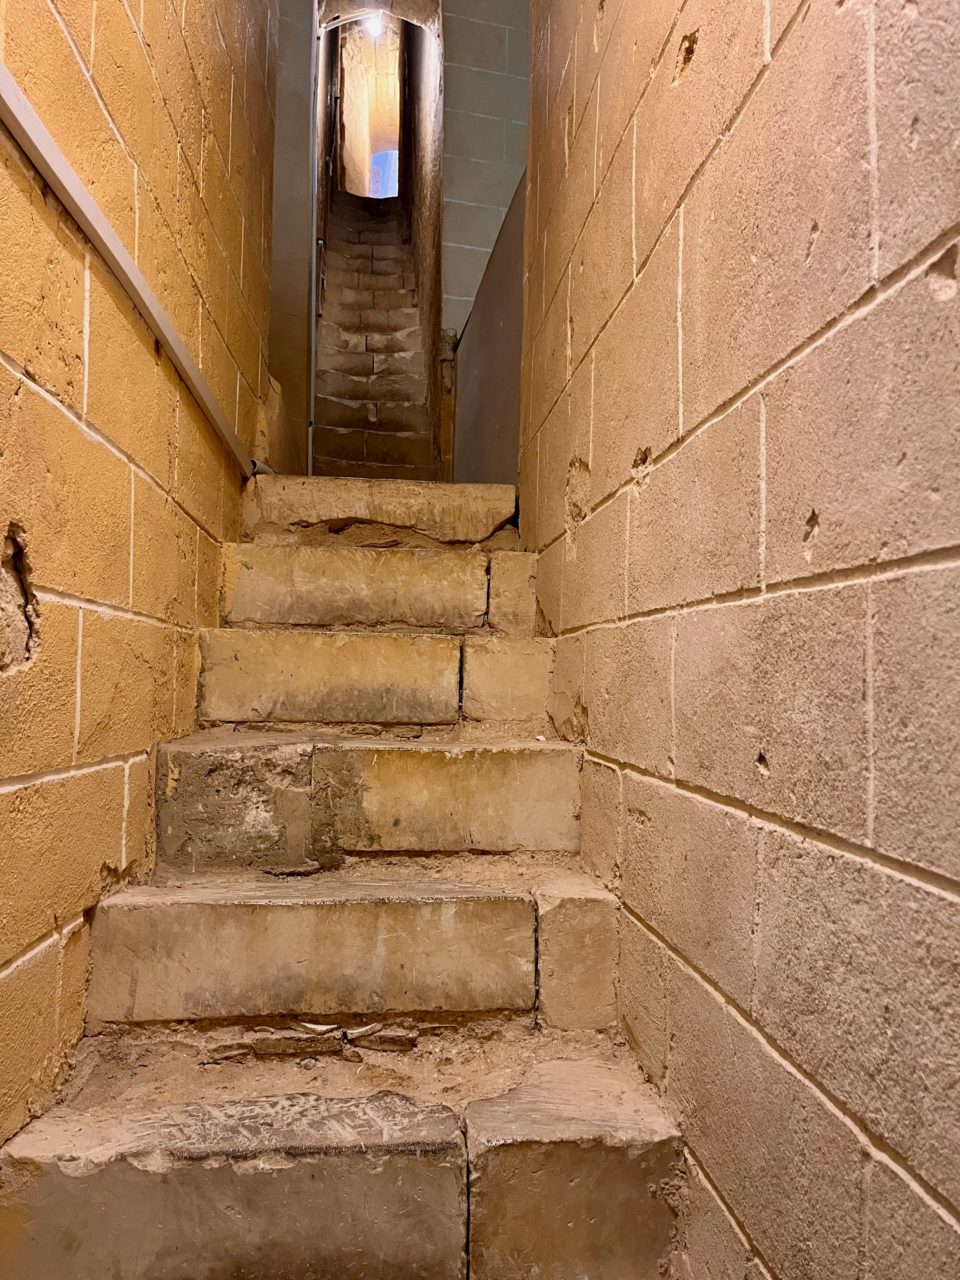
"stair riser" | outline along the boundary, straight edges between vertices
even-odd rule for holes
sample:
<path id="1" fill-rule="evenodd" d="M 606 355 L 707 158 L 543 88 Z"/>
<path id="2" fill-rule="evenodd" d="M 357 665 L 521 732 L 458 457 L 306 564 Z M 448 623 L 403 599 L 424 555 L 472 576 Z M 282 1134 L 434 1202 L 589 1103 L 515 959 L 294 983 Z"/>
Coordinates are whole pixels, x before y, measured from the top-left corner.
<path id="1" fill-rule="evenodd" d="M 412 550 L 291 549 L 242 545 L 225 547 L 222 615 L 231 624 L 335 626 L 401 626 L 435 628 L 461 633 L 482 626 L 486 618 L 488 587 L 488 557 L 480 552 L 420 552 Z"/>
<path id="2" fill-rule="evenodd" d="M 454 724 L 459 714 L 460 645 L 457 639 L 438 636 L 327 635 L 311 633 L 219 630 L 202 633 L 203 672 L 200 711 L 203 719 L 229 723 L 262 721 L 382 724 Z"/>
<path id="3" fill-rule="evenodd" d="M 89 1025 L 310 1015 L 323 1019 L 388 1013 L 475 1013 L 500 1010 L 532 1010 L 535 997 L 535 946 L 534 907 L 529 897 L 453 898 L 441 901 L 368 901 L 300 902 L 188 901 L 158 897 L 133 905 L 122 895 L 102 905 L 93 928 L 93 973 L 88 1002 Z"/>
<path id="4" fill-rule="evenodd" d="M 302 742 L 189 750 L 173 744 L 160 748 L 158 837 L 160 861 L 171 868 L 187 871 L 236 867 L 265 868 L 328 859 L 340 853 L 507 852 L 544 849 L 579 852 L 579 751 L 563 748 L 460 748 L 449 750 L 384 745 L 329 748 Z"/>

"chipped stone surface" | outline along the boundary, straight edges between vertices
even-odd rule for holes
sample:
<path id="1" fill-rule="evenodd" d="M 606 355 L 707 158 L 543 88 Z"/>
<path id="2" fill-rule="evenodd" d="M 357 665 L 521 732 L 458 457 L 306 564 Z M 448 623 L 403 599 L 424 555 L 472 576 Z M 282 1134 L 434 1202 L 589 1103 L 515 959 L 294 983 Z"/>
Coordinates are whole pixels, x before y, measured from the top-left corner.
<path id="1" fill-rule="evenodd" d="M 324 626 L 399 626 L 437 628 L 456 633 L 483 626 L 487 604 L 487 556 L 480 551 L 322 547 L 277 547 L 241 544 L 224 548 L 223 618 L 231 623 Z"/>
<path id="2" fill-rule="evenodd" d="M 224 722 L 289 721 L 434 724 L 454 722 L 458 717 L 460 645 L 454 637 L 218 629 L 202 633 L 203 666 L 200 714 L 205 719 Z"/>
<path id="3" fill-rule="evenodd" d="M 101 1280 L 105 1276 L 162 1276 L 174 1280 L 269 1274 L 285 1280 L 318 1280 L 333 1274 L 348 1280 L 386 1280 L 399 1274 L 428 1280 L 459 1280 L 463 1273 L 466 1206 L 464 1145 L 456 1115 L 444 1106 L 422 1106 L 395 1094 L 378 1093 L 364 1099 L 333 1099 L 299 1095 L 129 1113 L 121 1117 L 56 1111 L 8 1144 L 1 1161 L 0 1223 L 5 1275 L 10 1280 L 45 1280 L 63 1273 L 64 1260 L 70 1257 L 70 1280 Z"/>
<path id="4" fill-rule="evenodd" d="M 93 930 L 93 973 L 87 1015 L 91 1023 L 168 1021 L 302 1014 L 324 1015 L 428 1010 L 455 1012 L 532 1008 L 534 1001 L 535 948 L 533 904 L 528 894 L 429 882 L 359 882 L 328 877 L 297 883 L 262 883 L 237 877 L 213 882 L 194 879 L 182 887 L 129 889 L 102 902 Z"/>
<path id="5" fill-rule="evenodd" d="M 501 1096 L 472 1103 L 466 1109 L 471 1208 L 470 1221 L 471 1274 L 481 1280 L 536 1276 L 540 1280 L 567 1280 L 572 1276 L 621 1277 L 625 1280 L 660 1280 L 669 1257 L 674 1214 L 660 1192 L 660 1184 L 671 1177 L 678 1154 L 678 1132 L 661 1109 L 653 1091 L 604 1062 L 553 1063 L 538 1067 L 522 1085 Z"/>
<path id="6" fill-rule="evenodd" d="M 587 876 L 570 875 L 548 881 L 534 891 L 538 915 L 538 966 L 540 1015 L 545 1024 L 566 1029 L 602 1029 L 615 1022 L 617 1010 L 615 983 L 619 954 L 618 899 Z"/>
<path id="7" fill-rule="evenodd" d="M 350 525 L 365 525 L 415 534 L 439 543 L 482 543 L 515 517 L 516 495 L 513 486 L 449 484 L 311 477 L 273 476 L 257 478 L 246 485 L 243 502 L 243 526 L 245 539 L 291 541 L 341 532 Z"/>
<path id="8" fill-rule="evenodd" d="M 548 639 L 525 639 L 509 637 L 468 637 L 463 644 L 463 682 L 462 705 L 464 717 L 479 721 L 545 721 L 553 666 L 554 642 Z"/>
<path id="9" fill-rule="evenodd" d="M 265 867 L 328 859 L 342 853 L 549 850 L 575 853 L 579 848 L 579 747 L 549 743 L 508 741 L 497 745 L 418 743 L 386 738 L 375 742 L 250 731 L 231 733 L 220 730 L 200 733 L 160 749 L 158 849 L 162 864 L 184 870 L 242 865 Z"/>
<path id="10" fill-rule="evenodd" d="M 490 556 L 489 623 L 497 631 L 507 635 L 534 636 L 536 628 L 536 608 L 537 556 L 533 553 L 500 551 Z"/>

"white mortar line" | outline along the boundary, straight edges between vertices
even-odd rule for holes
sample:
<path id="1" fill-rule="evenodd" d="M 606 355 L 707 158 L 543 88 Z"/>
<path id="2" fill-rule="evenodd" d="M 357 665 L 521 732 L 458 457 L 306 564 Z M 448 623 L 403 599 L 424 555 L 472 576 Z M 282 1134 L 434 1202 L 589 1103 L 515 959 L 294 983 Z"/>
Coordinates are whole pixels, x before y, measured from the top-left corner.
<path id="1" fill-rule="evenodd" d="M 683 435 L 684 420 L 683 399 L 683 315 L 682 311 L 683 293 L 684 234 L 685 228 L 685 206 L 681 204 L 678 215 L 678 270 L 677 293 L 677 350 L 678 372 L 678 422 L 677 439 L 681 439 Z"/>
<path id="2" fill-rule="evenodd" d="M 124 786 L 123 809 L 121 832 L 121 854 L 120 867 L 121 871 L 125 870 L 128 862 L 127 853 L 127 833 L 130 793 L 130 761 L 124 763 Z"/>
<path id="3" fill-rule="evenodd" d="M 875 735 L 875 605 L 872 584 L 868 583 L 866 588 L 864 689 L 867 769 L 866 786 L 866 812 L 865 817 L 867 842 L 872 846 L 875 841 L 876 782 L 875 755 L 876 750 Z"/>
<path id="4" fill-rule="evenodd" d="M 186 634 L 194 634 L 195 628 L 137 612 L 121 606 L 115 606 L 77 596 L 55 589 L 38 587 L 35 592 L 37 598 L 55 603 L 65 604 L 102 617 L 122 619 L 158 628 L 171 630 Z"/>
<path id="5" fill-rule="evenodd" d="M 128 561 L 128 605 L 131 611 L 133 609 L 134 589 L 135 528 L 135 499 L 136 477 L 132 466 L 130 472 L 130 485 L 129 518 L 130 527 Z"/>
<path id="6" fill-rule="evenodd" d="M 55 931 L 48 931 L 40 940 L 34 943 L 0 968 L 0 983 L 7 978 L 18 969 L 31 962 L 34 958 L 54 945 L 59 946 L 60 935 Z"/>
<path id="7" fill-rule="evenodd" d="M 82 352 L 83 364 L 83 383 L 81 413 L 85 420 L 88 412 L 89 390 L 90 329 L 90 306 L 91 284 L 90 253 L 85 251 L 84 258 L 84 298 Z"/>
<path id="8" fill-rule="evenodd" d="M 759 583 L 761 592 L 766 592 L 766 534 L 767 512 L 766 475 L 766 406 L 762 393 L 759 397 L 759 415 L 758 470 L 759 493 L 758 502 L 759 518 L 758 541 Z"/>
<path id="9" fill-rule="evenodd" d="M 76 652 L 75 687 L 75 711 L 74 734 L 72 757 L 72 764 L 76 764 L 78 759 L 81 727 L 81 680 L 82 664 L 84 611 L 81 607 L 78 612 Z"/>
<path id="10" fill-rule="evenodd" d="M 137 752 L 128 755 L 111 757 L 92 763 L 62 768 L 57 770 L 39 771 L 30 774 L 20 775 L 0 782 L 0 794 L 8 794 L 27 788 L 70 779 L 121 767 L 126 764 L 148 759 L 146 752 Z"/>

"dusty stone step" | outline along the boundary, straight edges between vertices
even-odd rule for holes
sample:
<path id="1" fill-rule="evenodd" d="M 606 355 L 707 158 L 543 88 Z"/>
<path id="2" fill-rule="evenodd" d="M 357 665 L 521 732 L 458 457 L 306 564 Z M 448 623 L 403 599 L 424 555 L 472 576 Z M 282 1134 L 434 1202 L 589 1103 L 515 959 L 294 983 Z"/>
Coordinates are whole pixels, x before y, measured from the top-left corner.
<path id="1" fill-rule="evenodd" d="M 422 333 L 419 326 L 415 326 L 409 329 L 401 330 L 391 334 L 382 334 L 370 333 L 365 335 L 365 349 L 370 352 L 379 353 L 403 353 L 410 352 L 422 353 Z M 349 337 L 355 338 L 356 334 Z"/>
<path id="2" fill-rule="evenodd" d="M 211 882 L 196 879 L 182 886 L 130 888 L 101 901 L 92 930 L 92 973 L 88 999 L 88 1023 L 96 1025 L 312 1015 L 322 1020 L 348 1014 L 455 1013 L 532 1009 L 535 1001 L 535 909 L 529 893 L 426 881 L 355 882 L 332 874 L 305 880 L 263 882 L 238 875 Z"/>
<path id="3" fill-rule="evenodd" d="M 350 401 L 409 402 L 423 401 L 425 397 L 425 382 L 423 376 L 413 371 L 362 371 L 353 373 L 327 367 L 318 371 L 317 384 L 318 393 L 325 397 Z"/>
<path id="4" fill-rule="evenodd" d="M 264 476 L 247 483 L 243 499 L 243 537 L 295 540 L 308 533 L 319 534 L 341 531 L 348 525 L 366 525 L 422 535 L 439 543 L 482 543 L 515 518 L 516 490 L 508 485 L 436 484 L 301 477 Z"/>
<path id="5" fill-rule="evenodd" d="M 536 554 L 516 551 L 499 551 L 492 553 L 490 561 L 489 625 L 496 631 L 504 635 L 534 637 L 536 630 L 536 583 L 538 558 Z"/>
<path id="6" fill-rule="evenodd" d="M 378 401 L 373 399 L 350 400 L 318 394 L 315 399 L 315 421 L 317 426 L 375 431 L 406 431 L 418 433 L 432 433 L 432 424 L 423 398 L 412 402 L 401 400 Z M 318 390 L 323 391 L 323 384 L 318 376 Z M 352 394 L 359 394 L 359 385 Z"/>
<path id="7" fill-rule="evenodd" d="M 158 854 L 165 867 L 189 871 L 242 866 L 267 868 L 327 860 L 340 853 L 509 852 L 546 849 L 564 853 L 579 852 L 579 793 L 581 749 L 567 743 L 515 742 L 486 745 L 350 739 L 324 740 L 313 734 L 205 731 L 160 747 L 158 770 Z"/>
<path id="8" fill-rule="evenodd" d="M 379 482 L 397 480 L 420 483 L 432 483 L 436 481 L 437 468 L 435 462 L 428 465 L 376 464 L 367 462 L 345 461 L 341 459 L 328 457 L 315 459 L 314 475 L 330 478 L 363 479 Z"/>
<path id="9" fill-rule="evenodd" d="M 669 1270 L 675 1216 L 663 1193 L 680 1166 L 680 1134 L 663 1110 L 652 1089 L 638 1084 L 633 1073 L 601 1061 L 546 1063 L 534 1069 L 524 1083 L 501 1096 L 471 1103 L 466 1108 L 470 1201 L 469 1255 L 471 1276 L 479 1280 L 500 1280 L 504 1277 L 535 1277 L 539 1280 L 567 1280 L 571 1277 L 616 1277 L 620 1280 L 660 1280 Z"/>
<path id="10" fill-rule="evenodd" d="M 3 1232 L 3 1280 L 98 1280 L 154 1276 L 172 1280 L 252 1275 L 315 1280 L 334 1275 L 347 1280 L 386 1280 L 399 1275 L 427 1280 L 460 1280 L 465 1273 L 466 1179 L 464 1144 L 457 1115 L 444 1105 L 422 1105 L 396 1094 L 382 1093 L 360 1098 L 330 1098 L 301 1094 L 122 1111 L 107 1107 L 76 1112 L 64 1106 L 35 1121 L 0 1152 L 0 1220 L 17 1226 Z"/>
<path id="11" fill-rule="evenodd" d="M 225 545 L 223 555 L 222 616 L 225 622 L 285 626 L 395 626 L 464 632 L 482 626 L 487 612 L 488 557 L 481 551 L 315 547 L 271 547 L 247 543 Z"/>
<path id="12" fill-rule="evenodd" d="M 224 629 L 201 632 L 202 664 L 200 710 L 201 719 L 230 723 L 258 721 L 385 724 L 439 724 L 456 722 L 459 711 L 460 643 L 453 637 Z"/>
<path id="13" fill-rule="evenodd" d="M 463 647 L 462 709 L 465 718 L 477 721 L 546 722 L 555 643 L 547 638 L 481 637 L 466 637 Z"/>

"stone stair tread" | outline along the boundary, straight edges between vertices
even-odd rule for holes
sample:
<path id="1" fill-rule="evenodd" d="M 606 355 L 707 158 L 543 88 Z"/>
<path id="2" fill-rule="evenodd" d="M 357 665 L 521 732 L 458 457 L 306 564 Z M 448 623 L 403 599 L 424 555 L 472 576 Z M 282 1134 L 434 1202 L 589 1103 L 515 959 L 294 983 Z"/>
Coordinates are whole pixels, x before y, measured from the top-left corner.
<path id="1" fill-rule="evenodd" d="M 515 518 L 516 489 L 509 485 L 446 484 L 403 480 L 364 480 L 343 478 L 260 476 L 246 486 L 244 494 L 243 525 L 245 541 L 269 533 L 302 534 L 305 529 L 355 523 L 381 525 L 414 532 L 443 543 L 482 543 Z"/>
<path id="2" fill-rule="evenodd" d="M 305 726 L 301 728 L 234 728 L 226 726 L 202 727 L 190 734 L 160 745 L 163 752 L 200 754 L 212 750 L 289 747 L 317 748 L 342 751 L 395 750 L 453 755 L 465 753 L 534 751 L 549 754 L 579 754 L 582 748 L 570 742 L 532 737 L 509 737 L 488 740 L 449 740 L 416 739 L 392 735 L 357 735 L 335 732 L 322 726 Z"/>

